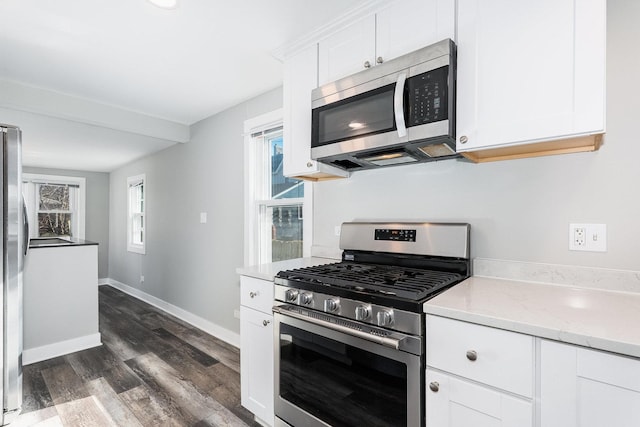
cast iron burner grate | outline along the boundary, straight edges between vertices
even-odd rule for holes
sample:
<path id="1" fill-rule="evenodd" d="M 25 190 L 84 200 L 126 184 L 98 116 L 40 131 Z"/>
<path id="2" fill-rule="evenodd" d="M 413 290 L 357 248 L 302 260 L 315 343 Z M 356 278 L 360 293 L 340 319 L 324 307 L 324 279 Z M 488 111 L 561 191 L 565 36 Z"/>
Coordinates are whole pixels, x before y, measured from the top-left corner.
<path id="1" fill-rule="evenodd" d="M 391 266 L 344 262 L 283 271 L 277 273 L 277 277 L 293 281 L 299 281 L 332 287 L 336 287 L 368 293 L 374 293 L 394 296 L 414 301 L 418 301 L 428 297 L 449 286 L 461 281 L 465 276 L 457 273 L 428 270 Z"/>

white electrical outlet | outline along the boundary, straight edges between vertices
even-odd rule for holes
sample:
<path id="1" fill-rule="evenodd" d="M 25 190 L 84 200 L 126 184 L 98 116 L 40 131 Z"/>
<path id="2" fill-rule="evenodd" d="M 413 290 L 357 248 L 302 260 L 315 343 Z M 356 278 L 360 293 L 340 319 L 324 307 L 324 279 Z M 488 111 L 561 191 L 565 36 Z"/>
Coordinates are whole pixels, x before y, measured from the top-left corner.
<path id="1" fill-rule="evenodd" d="M 607 247 L 606 224 L 595 224 L 571 223 L 569 226 L 569 250 L 580 251 L 607 252 Z"/>
<path id="2" fill-rule="evenodd" d="M 144 275 L 141 275 L 140 278 L 140 283 L 144 283 L 145 280 Z"/>
<path id="3" fill-rule="evenodd" d="M 334 232 L 335 236 L 339 237 L 341 233 L 341 227 L 342 226 L 338 225 L 334 227 Z"/>
<path id="4" fill-rule="evenodd" d="M 234 309 L 233 312 L 234 317 L 238 319 L 240 318 L 240 311 L 236 309 Z"/>

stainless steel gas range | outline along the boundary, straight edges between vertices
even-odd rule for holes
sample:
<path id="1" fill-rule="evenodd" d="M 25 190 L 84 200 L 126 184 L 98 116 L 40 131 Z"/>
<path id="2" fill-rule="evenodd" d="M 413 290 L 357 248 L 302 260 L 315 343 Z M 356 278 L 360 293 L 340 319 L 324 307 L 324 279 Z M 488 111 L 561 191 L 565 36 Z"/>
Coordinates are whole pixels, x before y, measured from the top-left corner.
<path id="1" fill-rule="evenodd" d="M 279 272 L 275 279 L 274 332 L 276 341 L 275 392 L 276 426 L 424 426 L 424 406 L 425 342 L 423 302 L 470 276 L 470 225 L 457 223 L 397 222 L 353 222 L 342 224 L 340 247 L 343 251 L 342 262 Z"/>

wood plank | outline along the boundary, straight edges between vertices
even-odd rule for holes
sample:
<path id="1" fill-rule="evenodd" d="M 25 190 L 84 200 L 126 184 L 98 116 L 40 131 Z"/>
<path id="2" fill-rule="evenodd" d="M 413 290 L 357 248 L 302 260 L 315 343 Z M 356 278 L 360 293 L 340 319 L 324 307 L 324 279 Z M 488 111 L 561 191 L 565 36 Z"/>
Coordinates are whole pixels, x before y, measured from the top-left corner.
<path id="1" fill-rule="evenodd" d="M 164 426 L 171 427 L 186 426 L 191 425 L 186 421 L 178 416 L 179 412 L 173 411 L 171 405 L 151 390 L 145 384 L 137 387 L 120 394 L 119 396 L 124 403 L 128 406 L 131 411 L 144 426 Z"/>
<path id="2" fill-rule="evenodd" d="M 100 403 L 105 412 L 110 416 L 117 425 L 131 427 L 141 427 L 143 426 L 130 409 L 119 397 L 106 380 L 102 378 L 98 378 L 89 382 L 87 386 L 89 391 Z"/>
<path id="3" fill-rule="evenodd" d="M 89 396 L 82 380 L 68 363 L 64 363 L 50 368 L 44 369 L 42 373 L 43 378 L 55 405 L 59 405 L 68 402 L 85 398 Z"/>
<path id="4" fill-rule="evenodd" d="M 204 352 L 184 341 L 163 328 L 157 328 L 152 331 L 165 342 L 172 346 L 177 350 L 187 357 L 189 357 L 207 368 L 219 362 L 218 361 Z"/>
<path id="5" fill-rule="evenodd" d="M 144 382 L 156 391 L 167 396 L 188 414 L 193 418 L 194 423 L 207 418 L 215 413 L 221 413 L 222 418 L 233 421 L 233 425 L 247 425 L 229 410 L 210 396 L 202 393 L 188 381 L 182 378 L 178 372 L 154 354 L 146 354 L 128 362 L 134 371 L 140 376 L 144 376 Z"/>
<path id="6" fill-rule="evenodd" d="M 53 401 L 40 370 L 37 365 L 28 365 L 23 368 L 23 396 L 22 413 L 27 413 L 32 411 L 36 411 L 53 406 L 54 405 Z"/>
<path id="7" fill-rule="evenodd" d="M 63 425 L 67 426 L 82 427 L 117 427 L 117 425 L 92 395 L 86 398 L 78 399 L 55 405 Z"/>

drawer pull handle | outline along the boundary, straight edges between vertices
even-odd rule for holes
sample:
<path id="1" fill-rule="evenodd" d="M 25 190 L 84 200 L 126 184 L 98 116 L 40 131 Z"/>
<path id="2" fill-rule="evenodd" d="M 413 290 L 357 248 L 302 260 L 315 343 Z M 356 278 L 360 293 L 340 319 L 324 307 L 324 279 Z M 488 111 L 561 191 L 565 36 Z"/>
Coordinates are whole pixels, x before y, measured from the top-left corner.
<path id="1" fill-rule="evenodd" d="M 439 390 L 439 383 L 437 382 L 431 382 L 429 385 L 430 390 L 434 392 L 438 392 Z"/>
<path id="2" fill-rule="evenodd" d="M 263 326 L 267 326 L 270 322 L 270 320 L 263 320 Z"/>
<path id="3" fill-rule="evenodd" d="M 468 360 L 472 361 L 476 361 L 477 359 L 477 352 L 473 350 L 470 350 L 466 352 L 466 356 Z"/>
<path id="4" fill-rule="evenodd" d="M 257 296 L 257 292 L 250 292 L 250 298 L 253 298 Z"/>

